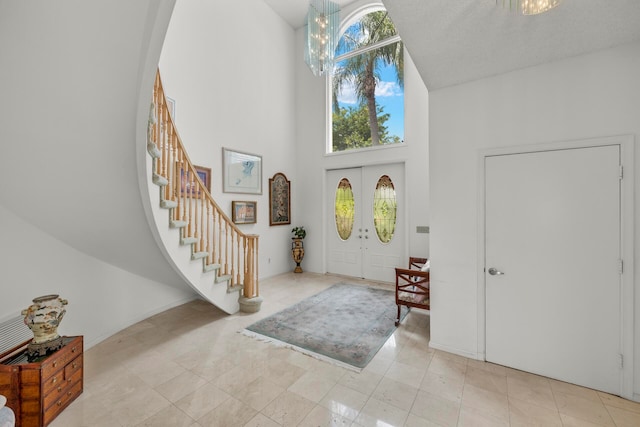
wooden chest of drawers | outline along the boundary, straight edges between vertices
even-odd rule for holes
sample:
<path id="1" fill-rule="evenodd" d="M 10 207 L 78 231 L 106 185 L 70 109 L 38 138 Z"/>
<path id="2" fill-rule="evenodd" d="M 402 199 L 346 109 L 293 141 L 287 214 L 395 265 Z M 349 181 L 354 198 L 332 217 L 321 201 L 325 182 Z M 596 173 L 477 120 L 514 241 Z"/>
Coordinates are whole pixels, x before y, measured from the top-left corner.
<path id="1" fill-rule="evenodd" d="M 45 427 L 65 408 L 83 392 L 83 336 L 75 337 L 64 337 L 64 346 L 54 353 L 37 359 L 31 362 L 27 360 L 25 349 L 14 353 L 0 360 L 0 394 L 7 397 L 7 406 L 15 412 L 16 418 L 16 426 L 29 427 Z"/>

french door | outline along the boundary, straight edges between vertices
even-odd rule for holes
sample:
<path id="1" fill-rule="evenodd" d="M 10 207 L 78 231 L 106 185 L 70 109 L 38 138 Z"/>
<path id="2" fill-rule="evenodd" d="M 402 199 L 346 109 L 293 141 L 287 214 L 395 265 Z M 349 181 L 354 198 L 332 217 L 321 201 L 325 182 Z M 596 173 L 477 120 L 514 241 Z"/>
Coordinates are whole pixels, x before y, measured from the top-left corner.
<path id="1" fill-rule="evenodd" d="M 327 199 L 325 205 L 327 209 L 327 272 L 331 273 L 380 281 L 391 282 L 395 280 L 395 267 L 402 266 L 406 263 L 405 249 L 404 176 L 404 164 L 389 164 L 327 171 Z"/>

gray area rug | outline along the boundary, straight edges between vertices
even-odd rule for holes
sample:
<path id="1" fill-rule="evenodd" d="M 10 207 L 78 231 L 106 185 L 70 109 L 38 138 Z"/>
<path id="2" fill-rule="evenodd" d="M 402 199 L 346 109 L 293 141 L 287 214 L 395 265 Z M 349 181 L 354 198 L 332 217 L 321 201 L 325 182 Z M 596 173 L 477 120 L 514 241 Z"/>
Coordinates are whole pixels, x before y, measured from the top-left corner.
<path id="1" fill-rule="evenodd" d="M 267 337 L 271 341 L 279 342 L 313 356 L 323 356 L 355 368 L 364 368 L 383 345 L 395 329 L 395 319 L 397 308 L 393 291 L 364 286 L 339 283 L 292 306 L 251 325 L 243 332 L 250 336 Z M 403 307 L 402 318 L 407 314 L 407 308 Z"/>

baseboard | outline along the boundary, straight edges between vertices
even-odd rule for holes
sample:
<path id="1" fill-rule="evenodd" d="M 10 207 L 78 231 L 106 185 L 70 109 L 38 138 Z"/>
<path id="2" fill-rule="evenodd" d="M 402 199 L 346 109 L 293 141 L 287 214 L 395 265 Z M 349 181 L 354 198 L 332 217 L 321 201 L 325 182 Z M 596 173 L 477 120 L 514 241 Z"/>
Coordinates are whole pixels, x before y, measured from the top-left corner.
<path id="1" fill-rule="evenodd" d="M 431 340 L 429 343 L 429 347 L 438 350 L 454 354 L 476 360 L 480 360 L 484 361 L 483 355 L 476 353 L 469 352 L 456 348 L 440 344 Z"/>

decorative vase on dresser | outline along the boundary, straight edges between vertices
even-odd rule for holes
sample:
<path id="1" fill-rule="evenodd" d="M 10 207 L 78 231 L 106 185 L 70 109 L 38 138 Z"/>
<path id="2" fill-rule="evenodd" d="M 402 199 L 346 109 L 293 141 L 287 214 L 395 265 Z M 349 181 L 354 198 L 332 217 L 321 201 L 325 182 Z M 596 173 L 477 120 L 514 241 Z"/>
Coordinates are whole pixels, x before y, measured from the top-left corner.
<path id="1" fill-rule="evenodd" d="M 61 348 L 63 344 L 62 339 L 58 334 L 57 329 L 62 319 L 66 312 L 64 306 L 68 304 L 67 299 L 61 299 L 56 293 L 35 298 L 32 300 L 33 304 L 26 309 L 22 310 L 22 314 L 24 316 L 24 323 L 30 328 L 34 335 L 32 342 L 28 346 L 27 352 L 30 358 L 41 356 Z"/>

